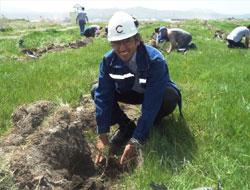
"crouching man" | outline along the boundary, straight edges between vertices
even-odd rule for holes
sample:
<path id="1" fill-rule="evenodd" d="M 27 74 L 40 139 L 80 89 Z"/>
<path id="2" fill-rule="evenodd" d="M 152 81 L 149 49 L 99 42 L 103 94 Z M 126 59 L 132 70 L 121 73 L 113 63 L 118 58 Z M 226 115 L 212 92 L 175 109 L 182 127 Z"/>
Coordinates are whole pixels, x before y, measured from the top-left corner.
<path id="1" fill-rule="evenodd" d="M 130 15 L 124 12 L 117 12 L 111 18 L 108 25 L 108 38 L 113 49 L 106 54 L 100 64 L 100 68 L 98 84 L 93 86 L 91 92 L 93 98 L 94 98 L 96 110 L 97 132 L 99 136 L 97 147 L 99 150 L 96 155 L 95 163 L 99 163 L 104 159 L 101 153 L 107 147 L 114 145 L 121 146 L 126 145 L 120 162 L 122 165 L 136 156 L 136 148 L 146 140 L 149 131 L 153 124 L 159 122 L 163 117 L 172 113 L 178 104 L 181 111 L 181 94 L 176 85 L 170 78 L 167 64 L 162 54 L 156 49 L 143 43 L 134 20 Z M 131 120 L 126 115 L 120 107 L 118 102 L 130 104 L 142 104 L 141 116 L 138 121 L 137 125 Z M 110 137 L 106 134 L 110 132 L 110 125 L 119 124 L 119 130 Z"/>
<path id="2" fill-rule="evenodd" d="M 228 44 L 228 48 L 240 48 L 247 49 L 249 46 L 249 39 L 250 25 L 246 26 L 248 27 L 242 26 L 238 27 L 233 30 L 227 37 Z M 241 42 L 243 37 L 245 37 L 245 44 Z"/>
<path id="3" fill-rule="evenodd" d="M 170 46 L 167 51 L 169 54 L 172 50 L 177 49 L 178 52 L 184 52 L 189 49 L 195 49 L 197 48 L 195 44 L 193 43 L 189 44 L 192 40 L 192 35 L 188 32 L 181 29 L 168 29 L 165 27 L 161 27 L 159 30 L 159 34 L 156 41 L 157 45 L 160 43 L 167 42 L 169 41 L 170 42 Z"/>
<path id="4" fill-rule="evenodd" d="M 87 27 L 84 32 L 84 36 L 88 38 L 89 37 L 95 37 L 96 35 L 100 35 L 99 34 L 102 29 L 102 26 L 96 25 L 91 25 Z"/>

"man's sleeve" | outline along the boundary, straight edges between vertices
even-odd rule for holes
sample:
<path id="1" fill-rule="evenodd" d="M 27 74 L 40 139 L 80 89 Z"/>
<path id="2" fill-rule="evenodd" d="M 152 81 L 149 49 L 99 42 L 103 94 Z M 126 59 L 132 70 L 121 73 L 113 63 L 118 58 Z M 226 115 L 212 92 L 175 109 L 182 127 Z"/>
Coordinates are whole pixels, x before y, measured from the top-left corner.
<path id="1" fill-rule="evenodd" d="M 165 60 L 161 59 L 157 59 L 151 66 L 150 76 L 149 76 L 147 84 L 146 91 L 144 95 L 144 100 L 142 106 L 142 114 L 138 121 L 138 123 L 135 131 L 133 135 L 133 137 L 139 140 L 143 141 L 145 140 L 147 136 L 151 126 L 152 126 L 157 114 L 160 109 L 163 99 L 165 91 L 169 77 L 167 66 Z"/>
<path id="2" fill-rule="evenodd" d="M 98 84 L 95 94 L 95 101 L 96 113 L 97 129 L 97 133 L 108 133 L 110 130 L 111 119 L 112 109 L 114 97 L 114 91 L 115 89 L 114 82 L 110 77 L 108 73 L 108 68 L 107 68 L 105 59 L 104 58 L 100 65 L 100 70 Z"/>

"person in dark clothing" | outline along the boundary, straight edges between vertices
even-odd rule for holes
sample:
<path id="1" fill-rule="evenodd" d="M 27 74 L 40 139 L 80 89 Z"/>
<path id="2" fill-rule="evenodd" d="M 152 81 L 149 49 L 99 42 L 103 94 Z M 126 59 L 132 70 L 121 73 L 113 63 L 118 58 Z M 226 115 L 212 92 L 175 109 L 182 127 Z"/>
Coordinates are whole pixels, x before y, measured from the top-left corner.
<path id="1" fill-rule="evenodd" d="M 84 32 L 84 36 L 89 37 L 95 37 L 96 33 L 100 31 L 102 28 L 102 26 L 95 25 L 91 25 L 87 27 Z"/>
<path id="2" fill-rule="evenodd" d="M 172 113 L 178 104 L 181 114 L 181 94 L 175 83 L 171 79 L 169 73 L 167 64 L 162 54 L 156 49 L 143 43 L 138 32 L 138 26 L 130 15 L 124 12 L 117 12 L 111 18 L 108 25 L 108 38 L 113 49 L 106 54 L 100 64 L 100 70 L 98 83 L 93 86 L 91 90 L 91 94 L 94 99 L 96 110 L 97 132 L 99 136 L 97 147 L 100 151 L 97 151 L 96 156 L 95 163 L 101 163 L 104 158 L 100 152 L 104 151 L 106 147 L 110 147 L 113 145 L 119 146 L 126 145 L 119 164 L 125 164 L 136 157 L 137 148 L 147 139 L 149 131 L 154 123 L 159 123 L 162 118 Z M 141 115 L 136 125 L 123 111 L 117 102 L 122 102 L 128 104 L 141 104 L 142 108 Z M 107 133 L 111 132 L 109 127 L 115 124 L 119 124 L 119 130 L 108 138 Z"/>

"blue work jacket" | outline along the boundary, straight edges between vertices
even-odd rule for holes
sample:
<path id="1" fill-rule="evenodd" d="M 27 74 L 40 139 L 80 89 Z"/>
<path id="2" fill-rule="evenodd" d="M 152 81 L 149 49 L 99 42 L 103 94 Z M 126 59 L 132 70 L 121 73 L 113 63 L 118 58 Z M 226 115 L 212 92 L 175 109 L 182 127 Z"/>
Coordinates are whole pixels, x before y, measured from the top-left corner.
<path id="1" fill-rule="evenodd" d="M 164 94 L 167 86 L 173 86 L 178 92 L 181 98 L 181 94 L 176 85 L 170 78 L 167 64 L 162 54 L 157 49 L 142 43 L 137 48 L 136 58 L 137 70 L 137 75 L 139 79 L 139 84 L 145 89 L 144 98 L 142 105 L 141 115 L 138 121 L 137 126 L 134 132 L 133 137 L 139 140 L 144 141 L 154 121 L 163 101 Z M 96 117 L 97 125 L 97 130 L 98 134 L 111 132 L 110 131 L 112 108 L 114 101 L 115 92 L 121 93 L 132 90 L 135 79 L 134 75 L 121 59 L 115 54 L 114 50 L 110 50 L 104 57 L 100 65 L 100 69 L 98 85 L 95 94 Z M 180 97 L 179 107 L 181 111 L 181 99 Z"/>

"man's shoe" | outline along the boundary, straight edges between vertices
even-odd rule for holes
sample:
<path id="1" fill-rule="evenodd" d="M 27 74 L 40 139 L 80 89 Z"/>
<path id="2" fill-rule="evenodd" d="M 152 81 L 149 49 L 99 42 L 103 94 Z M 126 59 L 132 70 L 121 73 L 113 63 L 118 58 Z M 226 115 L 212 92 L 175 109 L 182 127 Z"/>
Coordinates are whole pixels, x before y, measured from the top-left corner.
<path id="1" fill-rule="evenodd" d="M 190 49 L 197 49 L 197 47 L 195 43 L 191 43 L 190 45 Z"/>
<path id="2" fill-rule="evenodd" d="M 181 48 L 177 49 L 177 52 L 185 53 L 187 50 L 186 48 Z"/>
<path id="3" fill-rule="evenodd" d="M 128 124 L 124 125 L 120 125 L 120 126 L 116 132 L 110 137 L 110 143 L 115 144 L 113 145 L 121 146 L 126 143 L 127 143 L 130 138 L 131 138 L 136 127 L 136 124 L 132 121 L 131 120 Z"/>

